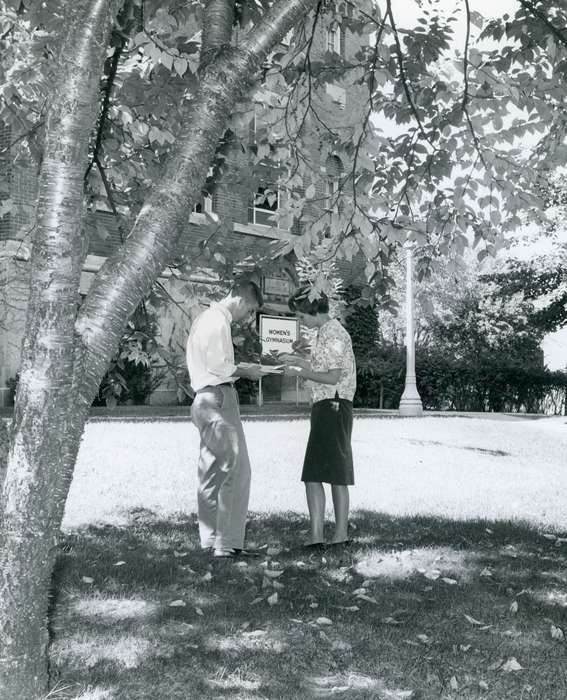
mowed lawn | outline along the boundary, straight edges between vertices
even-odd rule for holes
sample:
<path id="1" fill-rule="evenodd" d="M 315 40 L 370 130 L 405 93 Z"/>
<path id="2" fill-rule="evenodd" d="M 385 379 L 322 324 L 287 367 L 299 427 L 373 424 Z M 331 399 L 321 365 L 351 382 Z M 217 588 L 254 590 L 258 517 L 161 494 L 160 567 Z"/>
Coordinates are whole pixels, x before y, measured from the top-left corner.
<path id="1" fill-rule="evenodd" d="M 418 419 L 356 418 L 353 436 L 356 484 L 351 495 L 352 507 L 399 515 L 425 514 L 457 519 L 474 518 L 516 519 L 567 529 L 567 418 L 498 420 L 489 418 L 429 417 Z M 198 433 L 189 422 L 91 422 L 86 429 L 69 498 L 63 527 L 75 527 L 96 522 L 125 523 L 132 508 L 144 507 L 161 516 L 195 512 Z M 252 466 L 251 510 L 259 513 L 306 512 L 303 486 L 299 477 L 309 428 L 307 419 L 283 421 L 248 421 L 244 422 Z"/>
<path id="2" fill-rule="evenodd" d="M 91 423 L 87 429 L 65 519 L 65 531 L 55 576 L 50 610 L 52 697 L 86 700 L 238 700 L 332 698 L 363 700 L 564 700 L 567 696 L 567 458 L 567 419 L 510 420 L 425 417 L 421 419 L 356 419 L 354 437 L 357 485 L 352 492 L 352 546 L 311 554 L 298 548 L 308 526 L 299 474 L 308 427 L 306 420 L 245 422 L 254 469 L 249 538 L 261 556 L 233 562 L 216 562 L 199 549 L 194 511 L 197 435 L 188 423 Z"/>

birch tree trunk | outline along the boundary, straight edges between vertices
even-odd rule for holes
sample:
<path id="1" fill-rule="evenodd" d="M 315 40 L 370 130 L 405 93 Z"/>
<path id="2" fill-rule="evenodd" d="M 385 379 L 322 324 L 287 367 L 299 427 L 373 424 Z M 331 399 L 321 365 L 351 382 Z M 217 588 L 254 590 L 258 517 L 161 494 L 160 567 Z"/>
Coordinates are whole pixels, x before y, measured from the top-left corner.
<path id="1" fill-rule="evenodd" d="M 55 549 L 80 440 L 92 401 L 129 318 L 172 257 L 217 146 L 236 101 L 240 99 L 273 45 L 306 17 L 318 0 L 279 0 L 239 47 L 229 45 L 235 0 L 212 0 L 206 9 L 199 90 L 169 166 L 142 209 L 126 241 L 100 270 L 78 315 L 77 306 L 83 248 L 80 237 L 83 202 L 83 177 L 88 161 L 88 140 L 96 118 L 98 89 L 112 16 L 118 11 L 118 0 L 74 0 L 71 28 L 63 50 L 61 80 L 50 111 L 46 146 L 40 181 L 38 220 L 32 248 L 31 292 L 5 482 L 0 502 L 0 695 L 1 700 L 37 700 L 48 688 L 47 655 L 47 594 L 54 563 Z"/>
<path id="2" fill-rule="evenodd" d="M 45 151 L 40 175 L 38 214 L 32 244 L 30 296 L 22 352 L 22 359 L 5 478 L 0 505 L 0 697 L 4 700 L 28 700 L 39 698 L 47 688 L 47 622 L 48 590 L 56 552 L 55 548 L 66 496 L 63 474 L 74 463 L 83 427 L 81 412 L 73 410 L 72 382 L 75 357 L 75 321 L 82 261 L 81 224 L 83 209 L 83 179 L 88 157 L 89 138 L 96 119 L 98 103 L 98 89 L 112 16 L 117 4 L 108 0 L 75 0 L 69 14 L 69 30 L 64 42 L 59 65 L 60 80 L 54 91 L 48 117 Z"/>

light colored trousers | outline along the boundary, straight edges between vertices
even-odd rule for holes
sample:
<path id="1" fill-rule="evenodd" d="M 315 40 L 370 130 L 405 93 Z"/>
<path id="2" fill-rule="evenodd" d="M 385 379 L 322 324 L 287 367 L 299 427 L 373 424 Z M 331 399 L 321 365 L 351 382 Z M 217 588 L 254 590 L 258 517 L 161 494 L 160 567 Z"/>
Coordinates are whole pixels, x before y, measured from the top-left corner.
<path id="1" fill-rule="evenodd" d="M 197 392 L 192 407 L 192 419 L 199 432 L 201 441 L 198 468 L 198 514 L 200 539 L 202 548 L 213 547 L 217 549 L 243 549 L 249 498 L 251 473 L 248 453 L 240 416 L 237 392 L 231 385 L 207 386 Z"/>

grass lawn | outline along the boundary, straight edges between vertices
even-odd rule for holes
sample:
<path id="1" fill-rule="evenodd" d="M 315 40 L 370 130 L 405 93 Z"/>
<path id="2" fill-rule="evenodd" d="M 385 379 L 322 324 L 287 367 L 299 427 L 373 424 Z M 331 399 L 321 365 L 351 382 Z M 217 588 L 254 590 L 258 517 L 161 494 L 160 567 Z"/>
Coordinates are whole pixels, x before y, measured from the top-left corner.
<path id="1" fill-rule="evenodd" d="M 564 419 L 511 421 L 429 418 L 418 420 L 356 420 L 354 439 L 357 484 L 352 494 L 354 543 L 350 548 L 309 555 L 297 548 L 307 524 L 301 486 L 297 480 L 308 427 L 305 421 L 245 423 L 254 468 L 249 539 L 259 547 L 260 558 L 214 563 L 198 549 L 193 490 L 197 443 L 194 429 L 183 423 L 143 424 L 91 423 L 86 434 L 66 515 L 66 532 L 55 577 L 51 616 L 53 697 L 95 700 L 314 698 L 422 699 L 563 700 L 567 697 L 567 548 L 566 470 L 567 426 Z"/>

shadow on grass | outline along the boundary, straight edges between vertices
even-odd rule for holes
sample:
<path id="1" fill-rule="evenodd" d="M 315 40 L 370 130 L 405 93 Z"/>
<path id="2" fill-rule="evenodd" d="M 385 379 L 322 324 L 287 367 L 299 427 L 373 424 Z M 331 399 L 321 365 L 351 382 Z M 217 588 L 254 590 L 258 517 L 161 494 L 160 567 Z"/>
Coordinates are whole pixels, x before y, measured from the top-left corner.
<path id="1" fill-rule="evenodd" d="M 55 599 L 51 611 L 51 664 L 53 680 L 61 690 L 52 697 L 80 697 L 84 700 L 188 698 L 302 698 L 331 697 L 387 699 L 491 698 L 497 700 L 528 698 L 555 700 L 567 698 L 567 664 L 562 630 L 567 630 L 567 542 L 557 533 L 543 533 L 521 523 L 447 520 L 421 517 L 400 518 L 372 512 L 354 512 L 352 519 L 354 541 L 349 548 L 329 548 L 322 554 L 306 554 L 297 546 L 307 521 L 294 513 L 251 517 L 247 538 L 260 546 L 261 558 L 216 562 L 199 549 L 194 517 L 163 521 L 146 511 L 136 511 L 127 528 L 92 527 L 65 537 L 54 580 Z"/>

